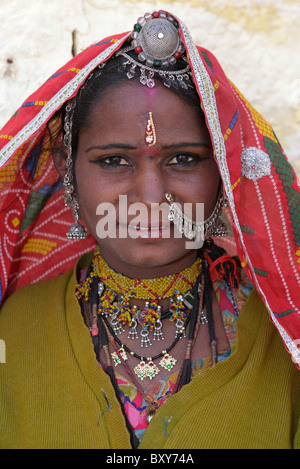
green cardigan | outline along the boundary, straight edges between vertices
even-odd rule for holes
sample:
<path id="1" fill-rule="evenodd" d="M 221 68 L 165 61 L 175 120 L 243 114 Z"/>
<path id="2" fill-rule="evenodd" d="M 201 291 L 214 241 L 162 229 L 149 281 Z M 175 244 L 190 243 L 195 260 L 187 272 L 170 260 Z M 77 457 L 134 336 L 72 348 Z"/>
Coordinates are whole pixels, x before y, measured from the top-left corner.
<path id="1" fill-rule="evenodd" d="M 4 303 L 0 313 L 0 338 L 6 343 L 6 363 L 0 363 L 0 448 L 52 448 L 74 449 L 89 448 L 114 449 L 130 449 L 130 441 L 121 410 L 108 377 L 98 365 L 94 353 L 89 330 L 84 324 L 75 293 L 76 277 L 75 270 L 55 279 L 37 283 L 19 290 Z M 243 308 L 237 323 L 237 347 L 229 358 L 202 373 L 159 408 L 142 438 L 139 448 L 144 449 L 247 448 L 300 448 L 300 374 L 289 356 L 258 295 L 254 289 Z"/>

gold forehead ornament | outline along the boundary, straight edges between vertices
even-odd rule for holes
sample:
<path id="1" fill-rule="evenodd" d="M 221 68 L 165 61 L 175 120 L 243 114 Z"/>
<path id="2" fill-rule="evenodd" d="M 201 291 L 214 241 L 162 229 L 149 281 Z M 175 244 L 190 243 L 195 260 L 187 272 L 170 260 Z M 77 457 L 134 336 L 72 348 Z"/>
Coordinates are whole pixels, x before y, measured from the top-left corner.
<path id="1" fill-rule="evenodd" d="M 148 114 L 148 118 L 146 127 L 145 136 L 145 142 L 147 146 L 151 147 L 155 146 L 157 140 L 156 135 L 155 125 L 154 124 L 152 112 L 149 112 Z"/>

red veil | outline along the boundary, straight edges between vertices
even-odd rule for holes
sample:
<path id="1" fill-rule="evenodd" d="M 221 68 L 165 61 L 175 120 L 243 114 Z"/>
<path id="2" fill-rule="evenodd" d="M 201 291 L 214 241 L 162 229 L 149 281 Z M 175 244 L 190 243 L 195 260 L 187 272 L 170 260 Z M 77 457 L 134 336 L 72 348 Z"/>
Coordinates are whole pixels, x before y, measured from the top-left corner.
<path id="1" fill-rule="evenodd" d="M 280 145 L 271 127 L 227 78 L 215 57 L 207 50 L 195 45 L 185 25 L 178 19 L 181 36 L 186 48 L 213 145 L 215 158 L 218 165 L 225 193 L 229 201 L 232 232 L 232 237 L 226 240 L 231 252 L 233 245 L 241 261 L 242 266 L 264 302 L 270 315 L 295 363 L 300 367 L 300 317 L 299 313 L 300 299 L 300 247 L 299 182 Z M 17 289 L 25 285 L 62 274 L 73 267 L 76 259 L 84 253 L 94 249 L 95 241 L 89 236 L 84 240 L 68 240 L 64 235 L 73 220 L 71 210 L 65 207 L 62 195 L 62 185 L 53 164 L 47 129 L 47 122 L 66 100 L 74 96 L 91 71 L 102 62 L 107 60 L 127 39 L 128 32 L 107 38 L 91 46 L 74 58 L 50 77 L 37 91 L 26 100 L 0 132 L 0 238 L 0 297 L 2 301 Z"/>

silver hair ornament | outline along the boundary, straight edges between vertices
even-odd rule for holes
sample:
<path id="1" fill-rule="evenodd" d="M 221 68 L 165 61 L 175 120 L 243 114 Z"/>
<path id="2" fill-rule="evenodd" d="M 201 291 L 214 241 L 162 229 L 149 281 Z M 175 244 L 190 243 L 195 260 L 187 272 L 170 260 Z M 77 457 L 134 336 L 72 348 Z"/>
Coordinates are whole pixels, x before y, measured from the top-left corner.
<path id="1" fill-rule="evenodd" d="M 117 55 L 121 55 L 128 60 L 123 64 L 124 69 L 130 67 L 127 73 L 127 78 L 130 79 L 136 77 L 136 71 L 140 69 L 140 83 L 147 86 L 148 88 L 152 88 L 155 86 L 155 82 L 154 78 L 156 74 L 161 77 L 165 86 L 170 87 L 173 81 L 177 80 L 177 83 L 184 89 L 192 88 L 194 87 L 192 79 L 192 75 L 190 69 L 190 65 L 188 65 L 182 70 L 175 71 L 159 70 L 153 68 L 143 64 L 139 63 L 134 59 L 127 54 L 127 52 L 133 49 L 130 47 L 123 50 L 118 51 Z"/>
<path id="2" fill-rule="evenodd" d="M 127 59 L 123 66 L 127 72 L 127 77 L 130 79 L 136 76 L 136 72 L 140 70 L 140 83 L 152 89 L 155 85 L 154 76 L 158 75 L 163 79 L 163 83 L 169 88 L 171 85 L 172 81 L 176 81 L 183 89 L 193 88 L 193 80 L 190 66 L 186 57 L 182 57 L 186 64 L 182 70 L 168 70 L 169 67 L 174 65 L 179 57 L 185 52 L 185 47 L 181 40 L 178 29 L 178 24 L 176 20 L 172 15 L 168 15 L 162 11 L 155 17 L 148 13 L 138 19 L 131 34 L 132 41 L 130 46 L 117 52 L 116 56 L 121 55 Z M 127 53 L 134 50 L 136 54 L 136 61 L 132 56 Z"/>

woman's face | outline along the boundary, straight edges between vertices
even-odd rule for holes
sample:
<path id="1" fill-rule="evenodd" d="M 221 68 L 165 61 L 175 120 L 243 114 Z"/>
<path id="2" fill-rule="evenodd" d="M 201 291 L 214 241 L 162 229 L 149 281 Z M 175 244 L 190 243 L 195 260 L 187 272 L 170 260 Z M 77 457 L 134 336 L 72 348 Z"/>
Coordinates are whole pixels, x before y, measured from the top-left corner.
<path id="1" fill-rule="evenodd" d="M 166 210 L 160 211 L 159 207 L 167 207 L 165 193 L 171 193 L 175 201 L 181 204 L 192 203 L 194 217 L 196 203 L 204 203 L 205 219 L 210 215 L 215 205 L 219 187 L 219 174 L 214 160 L 210 137 L 200 112 L 174 92 L 159 83 L 151 90 L 135 82 L 125 81 L 109 88 L 92 108 L 87 126 L 79 132 L 77 160 L 75 166 L 77 196 L 80 208 L 80 215 L 90 233 L 95 237 L 104 258 L 112 268 L 128 276 L 137 278 L 156 277 L 180 271 L 192 263 L 196 257 L 196 250 L 187 248 L 187 240 L 183 235 L 174 237 L 174 228 L 167 220 Z M 145 140 L 151 112 L 156 135 L 156 143 L 152 146 Z M 107 238 L 102 234 L 112 228 L 115 219 L 116 227 Z"/>

